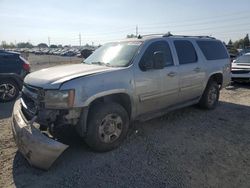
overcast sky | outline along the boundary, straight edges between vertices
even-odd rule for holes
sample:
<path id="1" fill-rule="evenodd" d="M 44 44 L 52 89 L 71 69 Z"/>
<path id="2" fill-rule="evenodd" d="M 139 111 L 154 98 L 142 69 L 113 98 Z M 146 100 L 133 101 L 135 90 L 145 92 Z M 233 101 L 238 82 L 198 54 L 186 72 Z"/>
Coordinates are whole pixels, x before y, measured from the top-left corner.
<path id="1" fill-rule="evenodd" d="M 137 24 L 138 30 L 140 34 L 156 33 L 165 33 L 170 31 L 174 34 L 197 35 L 211 35 L 227 42 L 230 38 L 234 40 L 244 37 L 246 33 L 250 33 L 250 0 L 174 0 L 170 1 L 164 0 L 137 0 L 87 0 L 89 1 L 77 0 L 66 1 L 60 0 L 45 0 L 41 1 L 31 0 L 0 0 L 0 18 L 1 22 L 0 35 L 0 41 L 13 42 L 28 41 L 34 44 L 42 42 L 48 43 L 48 36 L 51 44 L 64 44 L 79 45 L 79 33 L 81 33 L 82 44 L 94 42 L 96 44 L 124 38 L 128 34 L 135 34 Z"/>

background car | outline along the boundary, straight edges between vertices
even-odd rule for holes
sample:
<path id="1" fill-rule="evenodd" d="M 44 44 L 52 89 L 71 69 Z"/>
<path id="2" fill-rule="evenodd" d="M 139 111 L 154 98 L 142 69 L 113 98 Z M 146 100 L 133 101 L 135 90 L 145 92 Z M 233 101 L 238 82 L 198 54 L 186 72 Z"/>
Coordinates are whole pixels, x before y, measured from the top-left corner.
<path id="1" fill-rule="evenodd" d="M 21 57 L 19 53 L 9 52 L 1 50 L 0 51 L 0 102 L 6 102 L 14 100 L 18 95 L 20 90 L 21 90 L 24 77 L 30 72 L 30 66 L 29 62 L 22 57 Z"/>
<path id="2" fill-rule="evenodd" d="M 238 82 L 249 82 L 250 80 L 250 53 L 247 53 L 243 55 L 238 57 L 237 59 L 233 61 L 231 70 L 232 74 L 232 80 Z"/>

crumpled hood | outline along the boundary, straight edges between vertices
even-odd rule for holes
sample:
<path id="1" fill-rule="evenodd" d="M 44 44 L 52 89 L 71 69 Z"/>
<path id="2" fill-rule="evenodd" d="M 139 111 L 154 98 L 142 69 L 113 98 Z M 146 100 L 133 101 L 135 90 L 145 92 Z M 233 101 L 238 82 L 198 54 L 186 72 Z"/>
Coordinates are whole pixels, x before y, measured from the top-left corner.
<path id="1" fill-rule="evenodd" d="M 107 71 L 111 71 L 117 68 L 112 67 L 109 67 L 97 65 L 78 64 L 75 64 L 71 65 L 66 65 L 53 67 L 44 69 L 28 74 L 25 78 L 24 83 L 37 87 L 40 87 L 46 89 L 58 89 L 62 83 L 75 78 L 85 76 L 102 72 Z"/>

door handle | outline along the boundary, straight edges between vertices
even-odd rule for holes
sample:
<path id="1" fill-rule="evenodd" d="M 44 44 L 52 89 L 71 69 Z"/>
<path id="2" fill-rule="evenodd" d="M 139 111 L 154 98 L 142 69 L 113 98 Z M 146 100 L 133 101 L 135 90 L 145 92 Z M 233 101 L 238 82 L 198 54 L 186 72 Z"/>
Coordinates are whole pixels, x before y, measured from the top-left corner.
<path id="1" fill-rule="evenodd" d="M 167 75 L 167 76 L 172 77 L 176 76 L 177 73 L 175 72 L 169 72 Z"/>
<path id="2" fill-rule="evenodd" d="M 197 67 L 193 70 L 196 72 L 200 72 L 201 68 L 199 67 Z"/>

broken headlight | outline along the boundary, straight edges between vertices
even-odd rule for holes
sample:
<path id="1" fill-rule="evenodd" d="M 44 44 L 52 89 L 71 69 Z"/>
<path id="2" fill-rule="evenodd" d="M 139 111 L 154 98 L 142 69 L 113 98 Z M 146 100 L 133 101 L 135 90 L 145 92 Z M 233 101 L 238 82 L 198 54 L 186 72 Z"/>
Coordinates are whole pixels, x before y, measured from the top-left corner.
<path id="1" fill-rule="evenodd" d="M 73 107 L 75 95 L 75 91 L 73 90 L 48 90 L 45 92 L 45 96 L 44 100 L 45 104 L 45 108 L 58 109 L 69 108 Z"/>

